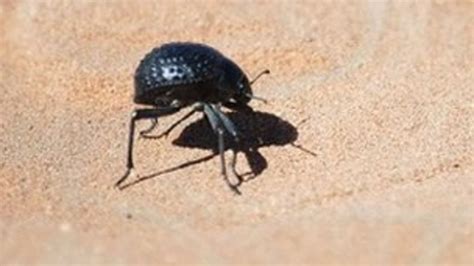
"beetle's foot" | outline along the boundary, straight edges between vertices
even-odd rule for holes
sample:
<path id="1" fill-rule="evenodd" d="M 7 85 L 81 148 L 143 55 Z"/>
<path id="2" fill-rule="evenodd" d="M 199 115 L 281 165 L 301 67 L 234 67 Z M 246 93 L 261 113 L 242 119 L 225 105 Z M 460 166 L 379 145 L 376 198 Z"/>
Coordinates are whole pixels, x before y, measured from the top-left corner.
<path id="1" fill-rule="evenodd" d="M 231 190 L 237 194 L 237 195 L 241 195 L 241 193 L 238 188 L 242 184 L 243 180 L 244 179 L 233 170 L 231 175 L 230 176 L 226 175 L 224 177 L 227 183 Z M 231 176 L 233 177 L 230 177 Z"/>
<path id="2" fill-rule="evenodd" d="M 233 185 L 229 184 L 230 189 L 237 195 L 241 195 L 241 193 L 239 189 L 238 190 L 238 185 Z"/>
<path id="3" fill-rule="evenodd" d="M 123 176 L 115 183 L 114 188 L 121 190 L 125 187 L 121 186 L 121 184 L 131 175 L 135 175 L 135 173 L 134 168 L 128 168 Z"/>
<path id="4" fill-rule="evenodd" d="M 231 182 L 234 186 L 238 186 L 244 182 L 244 175 L 239 174 L 234 167 L 231 168 L 233 176 L 234 176 L 236 180 L 237 178 L 236 182 Z"/>

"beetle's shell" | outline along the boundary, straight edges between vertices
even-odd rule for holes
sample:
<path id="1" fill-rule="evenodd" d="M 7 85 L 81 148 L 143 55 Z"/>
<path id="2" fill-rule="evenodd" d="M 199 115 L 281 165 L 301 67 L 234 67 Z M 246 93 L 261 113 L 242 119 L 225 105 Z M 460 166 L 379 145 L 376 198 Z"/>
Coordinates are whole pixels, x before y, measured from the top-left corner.
<path id="1" fill-rule="evenodd" d="M 208 81 L 214 80 L 222 73 L 219 68 L 219 65 L 225 57 L 218 51 L 206 45 L 193 43 L 168 43 L 154 49 L 142 59 L 135 73 L 135 102 L 143 104 L 154 104 L 154 100 L 157 96 L 162 95 L 173 88 L 187 86 Z"/>

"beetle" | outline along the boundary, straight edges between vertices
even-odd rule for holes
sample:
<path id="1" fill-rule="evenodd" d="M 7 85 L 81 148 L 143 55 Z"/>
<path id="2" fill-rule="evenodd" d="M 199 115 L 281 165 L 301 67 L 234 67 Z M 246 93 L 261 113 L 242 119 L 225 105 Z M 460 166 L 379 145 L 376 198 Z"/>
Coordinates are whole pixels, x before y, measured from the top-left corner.
<path id="1" fill-rule="evenodd" d="M 250 86 L 262 75 L 271 73 L 268 69 L 261 72 L 251 82 L 238 65 L 215 49 L 205 44 L 186 42 L 174 42 L 161 45 L 151 50 L 140 62 L 135 72 L 134 79 L 134 103 L 147 106 L 146 108 L 136 108 L 131 115 L 129 127 L 126 172 L 114 185 L 119 188 L 131 173 L 134 168 L 133 155 L 133 149 L 135 134 L 135 124 L 138 120 L 152 119 L 151 127 L 140 132 L 142 137 L 150 137 L 149 133 L 156 127 L 158 118 L 174 114 L 186 107 L 191 107 L 191 111 L 178 120 L 162 133 L 154 138 L 159 138 L 168 135 L 175 127 L 198 111 L 203 112 L 218 140 L 218 148 L 221 164 L 221 173 L 229 187 L 238 194 L 237 185 L 231 183 L 228 177 L 224 153 L 225 148 L 224 134 L 229 133 L 236 142 L 240 140 L 238 130 L 232 121 L 222 112 L 221 106 L 236 111 L 252 111 L 248 104 L 251 99 L 265 100 L 254 95 Z M 234 174 L 236 174 L 235 165 L 236 156 L 234 151 L 231 167 Z"/>

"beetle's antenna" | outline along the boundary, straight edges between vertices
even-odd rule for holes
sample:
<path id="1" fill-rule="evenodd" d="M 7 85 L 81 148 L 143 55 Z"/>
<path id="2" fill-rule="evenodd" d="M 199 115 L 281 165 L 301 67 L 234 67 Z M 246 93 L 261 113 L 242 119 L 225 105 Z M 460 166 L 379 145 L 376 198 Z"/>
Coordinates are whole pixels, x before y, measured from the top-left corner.
<path id="1" fill-rule="evenodd" d="M 270 70 L 266 69 L 261 72 L 251 81 L 248 83 L 251 85 L 257 81 L 260 77 L 266 74 L 270 74 Z M 269 102 L 265 99 L 254 95 L 250 93 L 246 93 L 245 95 L 250 98 L 252 99 L 259 100 L 265 103 L 265 104 Z"/>
<path id="2" fill-rule="evenodd" d="M 270 74 L 270 70 L 266 69 L 264 70 L 257 75 L 250 83 L 250 85 L 251 85 L 258 80 L 261 76 L 266 74 Z"/>
<path id="3" fill-rule="evenodd" d="M 261 101 L 265 103 L 266 104 L 269 102 L 265 99 L 254 95 L 249 93 L 246 93 L 245 95 L 250 98 L 252 99 Z"/>

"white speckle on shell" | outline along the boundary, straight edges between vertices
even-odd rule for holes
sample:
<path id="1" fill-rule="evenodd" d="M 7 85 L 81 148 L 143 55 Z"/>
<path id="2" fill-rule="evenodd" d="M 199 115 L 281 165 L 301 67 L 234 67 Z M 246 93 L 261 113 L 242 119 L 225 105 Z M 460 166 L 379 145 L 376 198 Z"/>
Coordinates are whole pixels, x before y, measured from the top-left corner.
<path id="1" fill-rule="evenodd" d="M 176 66 L 163 66 L 161 67 L 162 71 L 162 76 L 167 80 L 172 80 L 176 78 L 180 78 L 179 79 L 183 78 L 184 74 L 182 71 L 182 73 L 178 73 Z"/>

